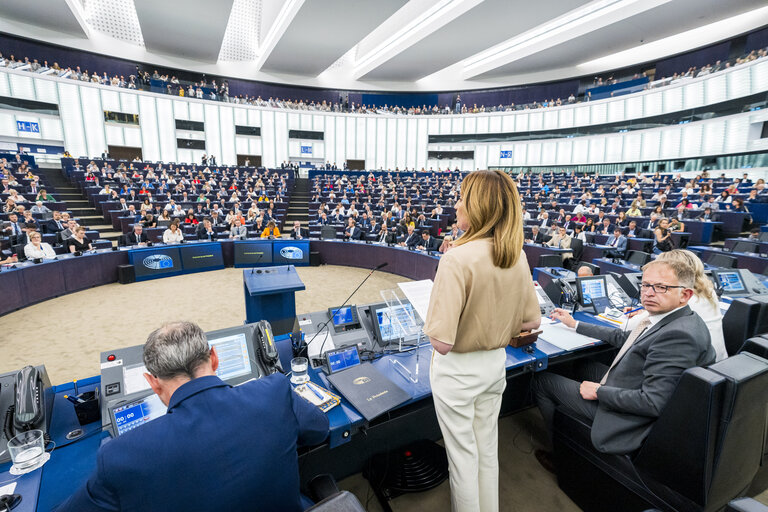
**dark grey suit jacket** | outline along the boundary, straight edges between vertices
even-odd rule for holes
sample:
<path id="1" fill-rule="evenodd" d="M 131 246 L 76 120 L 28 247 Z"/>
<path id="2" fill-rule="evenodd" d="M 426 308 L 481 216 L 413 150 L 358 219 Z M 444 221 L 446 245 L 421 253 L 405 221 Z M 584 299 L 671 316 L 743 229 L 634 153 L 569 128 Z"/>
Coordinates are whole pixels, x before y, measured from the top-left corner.
<path id="1" fill-rule="evenodd" d="M 712 347 L 709 332 L 703 320 L 687 306 L 663 318 L 660 322 L 645 331 L 610 372 L 606 383 L 598 389 L 598 409 L 592 425 L 591 438 L 596 449 L 605 453 L 627 454 L 639 448 L 674 391 L 683 372 L 690 367 L 709 365 L 715 361 L 715 353 Z M 605 341 L 617 347 L 621 347 L 631 331 L 580 322 L 577 328 L 578 333 Z"/>

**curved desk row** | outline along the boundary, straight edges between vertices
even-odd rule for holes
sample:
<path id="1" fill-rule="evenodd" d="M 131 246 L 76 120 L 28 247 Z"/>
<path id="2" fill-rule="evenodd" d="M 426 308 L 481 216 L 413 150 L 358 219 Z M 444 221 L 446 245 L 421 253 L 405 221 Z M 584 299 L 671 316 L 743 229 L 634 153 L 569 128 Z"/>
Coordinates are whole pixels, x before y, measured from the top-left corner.
<path id="1" fill-rule="evenodd" d="M 151 248 L 125 248 L 116 251 L 107 249 L 100 250 L 77 257 L 69 254 L 57 256 L 57 260 L 35 264 L 31 262 L 16 263 L 14 267 L 4 266 L 0 271 L 0 316 L 42 301 L 96 286 L 118 282 L 118 266 L 128 264 L 143 253 L 166 252 L 177 247 L 183 252 L 189 247 L 188 253 L 205 245 L 220 245 L 224 266 L 234 266 L 237 262 L 236 244 L 251 246 L 266 245 L 269 249 L 264 252 L 271 254 L 271 247 L 275 245 L 292 245 L 291 240 L 254 240 L 240 241 L 225 240 L 214 242 L 192 242 L 176 246 L 156 245 Z M 318 252 L 322 263 L 369 268 L 384 262 L 389 264 L 385 271 L 413 279 L 430 279 L 434 277 L 439 258 L 403 248 L 353 242 L 311 240 L 310 251 Z M 221 264 L 209 266 L 186 267 L 156 277 L 221 268 Z M 260 265 L 272 265 L 272 258 L 265 258 Z M 290 263 L 285 261 L 275 261 L 274 265 Z"/>

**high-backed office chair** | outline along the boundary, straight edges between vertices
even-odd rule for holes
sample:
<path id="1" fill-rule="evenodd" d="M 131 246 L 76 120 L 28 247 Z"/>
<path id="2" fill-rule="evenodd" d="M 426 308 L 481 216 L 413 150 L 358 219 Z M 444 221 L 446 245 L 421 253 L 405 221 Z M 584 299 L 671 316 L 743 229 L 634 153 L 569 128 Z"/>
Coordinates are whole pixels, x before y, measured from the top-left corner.
<path id="1" fill-rule="evenodd" d="M 687 248 L 689 243 L 690 235 L 689 233 L 682 233 L 681 232 L 679 241 L 678 246 L 679 249 L 683 249 Z"/>
<path id="2" fill-rule="evenodd" d="M 562 257 L 558 254 L 543 254 L 539 256 L 538 263 L 537 267 L 561 267 L 563 262 L 562 261 Z"/>
<path id="3" fill-rule="evenodd" d="M 718 253 L 712 253 L 707 260 L 707 264 L 711 266 L 717 267 L 732 268 L 736 268 L 737 264 L 737 258 L 726 254 Z"/>
<path id="4" fill-rule="evenodd" d="M 337 235 L 335 227 L 329 225 L 325 225 L 321 227 L 320 234 L 320 238 L 323 240 L 331 240 L 336 239 Z"/>
<path id="5" fill-rule="evenodd" d="M 729 355 L 737 354 L 742 348 L 746 340 L 762 333 L 768 332 L 768 299 L 758 296 L 754 296 L 750 298 L 741 298 L 733 300 L 722 321 L 726 349 Z"/>
<path id="6" fill-rule="evenodd" d="M 746 241 L 740 241 L 735 243 L 732 249 L 733 252 L 754 253 L 758 252 L 758 243 Z"/>
<path id="7" fill-rule="evenodd" d="M 705 368 L 697 367 L 687 370 L 682 376 L 673 395 L 652 428 L 643 446 L 635 453 L 627 455 L 607 455 L 594 450 L 590 436 L 591 424 L 561 407 L 556 410 L 553 435 L 558 484 L 574 502 L 586 512 L 612 510 L 633 512 L 655 507 L 665 511 L 706 512 L 720 510 L 731 500 L 745 494 L 759 470 L 768 418 L 765 405 L 768 401 L 768 361 L 749 353 L 741 353 Z"/>
<path id="8" fill-rule="evenodd" d="M 577 265 L 581 260 L 583 254 L 584 246 L 583 242 L 577 238 L 572 238 L 570 246 L 573 254 L 572 263 Z"/>
<path id="9" fill-rule="evenodd" d="M 652 258 L 651 254 L 647 252 L 630 250 L 627 253 L 625 260 L 629 263 L 635 264 L 642 267 L 644 265 L 649 262 Z"/>

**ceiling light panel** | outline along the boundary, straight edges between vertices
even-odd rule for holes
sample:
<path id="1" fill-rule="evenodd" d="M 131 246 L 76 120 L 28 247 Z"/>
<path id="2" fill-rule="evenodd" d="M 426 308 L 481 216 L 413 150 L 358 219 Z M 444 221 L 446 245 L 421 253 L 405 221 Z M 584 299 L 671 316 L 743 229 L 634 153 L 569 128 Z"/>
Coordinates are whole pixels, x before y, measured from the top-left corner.
<path id="1" fill-rule="evenodd" d="M 220 61 L 227 61 L 234 62 L 255 60 L 258 54 L 263 0 L 234 0 L 227 27 L 224 36 L 218 59 Z"/>
<path id="2" fill-rule="evenodd" d="M 134 0 L 82 0 L 83 9 L 86 23 L 94 30 L 105 34 L 116 39 L 139 46 L 144 46 L 144 41 L 135 6 Z"/>

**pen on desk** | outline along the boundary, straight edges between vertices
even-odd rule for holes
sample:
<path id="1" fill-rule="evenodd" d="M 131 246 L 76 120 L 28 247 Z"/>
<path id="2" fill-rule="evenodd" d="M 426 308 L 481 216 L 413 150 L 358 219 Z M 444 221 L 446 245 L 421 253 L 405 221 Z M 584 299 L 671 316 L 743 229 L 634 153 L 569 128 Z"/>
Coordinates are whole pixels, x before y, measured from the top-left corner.
<path id="1" fill-rule="evenodd" d="M 310 389 L 310 390 L 317 398 L 321 400 L 325 400 L 325 397 L 318 392 L 314 387 L 311 382 L 307 382 L 306 387 Z"/>
<path id="2" fill-rule="evenodd" d="M 643 306 L 639 306 L 641 307 L 638 307 L 629 311 L 625 312 L 624 315 L 628 315 L 630 314 L 641 310 L 645 308 Z"/>
<path id="3" fill-rule="evenodd" d="M 74 404 L 84 403 L 84 400 L 78 398 L 74 396 L 66 395 L 64 395 L 64 399 L 65 398 L 69 401 Z"/>
<path id="4" fill-rule="evenodd" d="M 77 381 L 75 378 L 73 381 L 74 389 L 74 393 L 75 395 L 79 395 L 78 390 Z"/>

